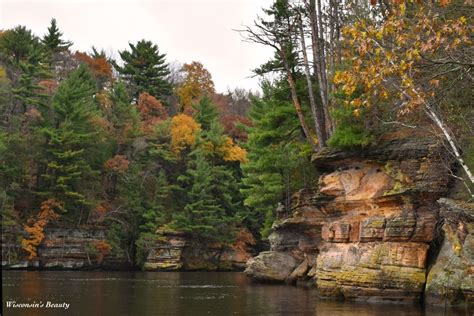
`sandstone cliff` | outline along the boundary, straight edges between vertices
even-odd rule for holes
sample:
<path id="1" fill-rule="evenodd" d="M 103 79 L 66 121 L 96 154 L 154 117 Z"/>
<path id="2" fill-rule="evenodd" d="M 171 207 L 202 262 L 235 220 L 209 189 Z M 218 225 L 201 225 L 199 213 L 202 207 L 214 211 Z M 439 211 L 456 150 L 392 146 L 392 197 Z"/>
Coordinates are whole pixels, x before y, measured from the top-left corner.
<path id="1" fill-rule="evenodd" d="M 368 300 L 419 301 L 423 293 L 427 277 L 428 253 L 435 235 L 435 228 L 440 218 L 438 199 L 446 194 L 449 178 L 441 144 L 429 137 L 422 135 L 407 139 L 386 138 L 382 145 L 359 152 L 351 152 L 327 149 L 313 156 L 313 163 L 320 171 L 319 187 L 313 192 L 300 191 L 293 196 L 289 217 L 278 219 L 273 226 L 273 232 L 270 236 L 270 251 L 264 252 L 248 261 L 246 272 L 249 276 L 262 280 L 307 282 L 316 286 L 320 296 Z M 471 279 L 462 284 L 467 294 L 474 287 Z M 462 239 L 467 246 L 472 256 L 472 239 Z M 465 256 L 468 262 L 472 270 L 472 257 Z"/>
<path id="2" fill-rule="evenodd" d="M 117 250 L 101 252 L 100 245 L 107 242 L 104 229 L 96 228 L 66 229 L 62 228 L 47 228 L 45 232 L 45 238 L 38 247 L 37 258 L 28 261 L 26 254 L 21 248 L 17 231 L 2 231 L 2 268 L 11 269 L 61 269 L 72 270 L 98 268 L 109 269 L 131 269 L 136 268 L 134 263 L 128 254 L 122 250 Z M 196 270 L 212 271 L 219 270 L 243 270 L 248 259 L 254 255 L 253 248 L 255 244 L 255 239 L 249 230 L 243 228 L 238 231 L 234 244 L 224 247 L 219 244 L 201 243 L 184 234 L 177 232 L 164 233 L 159 240 L 148 253 L 143 269 L 149 271 Z"/>
<path id="3" fill-rule="evenodd" d="M 104 229 L 98 228 L 67 229 L 63 228 L 49 228 L 45 230 L 45 238 L 39 246 L 37 253 L 37 258 L 30 260 L 27 259 L 27 255 L 22 251 L 18 238 L 10 238 L 14 232 L 6 232 L 2 231 L 2 268 L 8 268 L 12 269 L 23 268 L 62 269 L 86 269 L 95 268 L 118 269 L 129 269 L 133 266 L 130 261 L 127 255 L 124 251 L 114 252 L 108 251 L 101 253 L 97 246 L 107 241 Z"/>
<path id="4" fill-rule="evenodd" d="M 208 271 L 221 270 L 243 270 L 247 261 L 253 256 L 253 248 L 256 242 L 249 229 L 241 228 L 238 233 L 235 241 L 233 245 L 224 247 L 220 244 L 203 244 L 182 233 L 176 232 L 162 232 L 162 237 L 149 252 L 143 267 L 144 270 L 151 271 L 195 270 L 204 270 Z"/>

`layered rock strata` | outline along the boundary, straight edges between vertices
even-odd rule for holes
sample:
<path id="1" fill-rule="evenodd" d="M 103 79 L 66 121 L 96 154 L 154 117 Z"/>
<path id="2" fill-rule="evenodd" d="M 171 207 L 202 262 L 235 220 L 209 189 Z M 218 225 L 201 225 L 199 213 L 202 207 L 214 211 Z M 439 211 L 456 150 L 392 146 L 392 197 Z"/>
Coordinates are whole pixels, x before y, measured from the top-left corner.
<path id="1" fill-rule="evenodd" d="M 7 233 L 2 232 L 2 259 L 2 268 L 8 268 L 12 269 L 19 268 L 62 269 L 83 269 L 98 268 L 121 269 L 130 269 L 132 265 L 125 252 L 108 251 L 100 255 L 96 246 L 107 242 L 104 229 L 77 229 L 49 228 L 45 230 L 45 238 L 38 247 L 37 252 L 37 257 L 28 261 L 17 240 L 13 245 Z"/>
<path id="2" fill-rule="evenodd" d="M 465 302 L 474 302 L 474 204 L 445 199 L 440 199 L 439 204 L 441 205 L 439 226 L 440 232 L 438 238 L 439 246 L 439 251 L 428 273 L 425 294 L 425 300 L 428 304 L 433 305 L 455 304 Z"/>
<path id="3" fill-rule="evenodd" d="M 362 151 L 354 152 L 327 149 L 313 156 L 313 163 L 320 170 L 319 187 L 313 192 L 301 191 L 292 198 L 291 216 L 275 221 L 270 238 L 270 251 L 249 260 L 246 273 L 255 278 L 263 280 L 310 280 L 317 288 L 321 297 L 342 297 L 350 299 L 404 301 L 418 301 L 422 295 L 426 280 L 428 253 L 438 219 L 438 205 L 436 200 L 447 192 L 448 174 L 442 146 L 433 138 L 421 137 L 406 139 L 386 139 L 382 145 Z M 284 258 L 284 269 L 279 270 L 273 262 L 282 260 Z"/>
<path id="4" fill-rule="evenodd" d="M 151 271 L 195 270 L 205 270 L 209 271 L 220 270 L 243 270 L 247 261 L 254 255 L 253 248 L 256 242 L 249 230 L 243 228 L 238 231 L 235 241 L 233 245 L 225 247 L 218 243 L 214 244 L 202 243 L 185 234 L 178 232 L 161 232 L 161 237 L 159 240 L 149 252 L 143 267 L 144 270 Z"/>
<path id="5" fill-rule="evenodd" d="M 37 257 L 29 261 L 26 254 L 21 248 L 18 238 L 12 239 L 11 236 L 15 236 L 14 232 L 2 231 L 2 268 L 9 269 L 27 269 L 25 268 L 42 269 L 74 270 L 83 269 L 100 268 L 111 269 L 130 269 L 132 266 L 125 252 L 109 252 L 99 255 L 96 245 L 106 242 L 105 234 L 102 229 L 77 229 L 49 228 L 45 230 L 45 235 L 44 239 L 38 247 L 37 252 Z"/>

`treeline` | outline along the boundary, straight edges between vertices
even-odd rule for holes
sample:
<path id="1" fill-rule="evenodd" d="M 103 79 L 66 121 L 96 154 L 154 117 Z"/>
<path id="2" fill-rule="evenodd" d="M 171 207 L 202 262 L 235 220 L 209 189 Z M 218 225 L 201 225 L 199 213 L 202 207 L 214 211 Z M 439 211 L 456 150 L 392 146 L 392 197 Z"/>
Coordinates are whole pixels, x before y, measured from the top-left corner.
<path id="1" fill-rule="evenodd" d="M 162 229 L 184 231 L 203 241 L 230 243 L 238 226 L 245 225 L 261 238 L 268 236 L 276 216 L 290 211 L 290 196 L 299 189 L 316 189 L 317 175 L 310 162 L 311 154 L 328 146 L 356 150 L 377 143 L 380 135 L 397 129 L 428 130 L 446 144 L 447 152 L 457 163 L 451 173 L 462 188 L 464 198 L 472 198 L 474 153 L 474 111 L 472 105 L 472 59 L 471 4 L 463 1 L 418 2 L 392 1 L 364 1 L 276 0 L 252 25 L 241 31 L 247 39 L 273 48 L 276 56 L 254 71 L 261 77 L 262 95 L 254 96 L 242 89 L 223 94 L 216 93 L 211 74 L 198 62 L 185 64 L 177 70 L 169 65 L 156 44 L 145 40 L 130 44 L 128 49 L 119 52 L 120 60 L 114 60 L 94 47 L 90 53 L 72 52 L 53 20 L 46 34 L 41 39 L 22 26 L 0 33 L 0 103 L 2 114 L 0 138 L 2 213 L 3 226 L 21 226 L 24 249 L 34 256 L 45 225 L 99 225 L 107 227 L 108 245 L 101 245 L 102 251 L 125 251 L 140 262 Z"/>
<path id="2" fill-rule="evenodd" d="M 249 210 L 243 203 L 240 163 L 247 161 L 247 152 L 238 144 L 246 140 L 247 134 L 238 124 L 250 125 L 245 115 L 249 107 L 249 92 L 239 89 L 223 94 L 216 93 L 210 73 L 198 62 L 187 63 L 173 72 L 155 43 L 144 40 L 129 45 L 129 49 L 119 52 L 121 60 L 111 60 L 105 53 L 94 48 L 88 53 L 70 51 L 71 43 L 64 40 L 53 18 L 45 36 L 39 38 L 22 25 L 0 33 L 1 64 L 0 68 L 1 128 L 0 136 L 2 228 L 18 230 L 23 247 L 33 259 L 44 236 L 44 228 L 48 225 L 67 227 L 102 226 L 107 228 L 107 244 L 100 246 L 102 252 L 123 251 L 140 261 L 157 238 L 156 229 L 184 231 L 204 241 L 230 243 L 238 228 L 251 220 Z"/>

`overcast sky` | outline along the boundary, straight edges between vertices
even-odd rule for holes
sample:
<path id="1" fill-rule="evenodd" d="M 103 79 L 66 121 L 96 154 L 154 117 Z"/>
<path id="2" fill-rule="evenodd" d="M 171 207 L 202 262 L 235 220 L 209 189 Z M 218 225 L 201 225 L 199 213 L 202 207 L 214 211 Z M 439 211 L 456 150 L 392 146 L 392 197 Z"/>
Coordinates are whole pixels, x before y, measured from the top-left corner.
<path id="1" fill-rule="evenodd" d="M 250 25 L 262 8 L 270 5 L 273 0 L 56 0 L 0 0 L 0 29 L 10 28 L 20 24 L 29 27 L 36 35 L 44 35 L 52 17 L 57 19 L 58 26 L 66 38 L 74 42 L 72 50 L 89 51 L 92 46 L 101 48 L 110 53 L 125 49 L 129 42 L 135 42 L 141 39 L 148 39 L 158 44 L 161 53 L 166 53 L 168 62 L 182 62 L 200 61 L 212 74 L 217 92 L 224 92 L 229 88 L 239 87 L 254 90 L 258 88 L 258 79 L 248 77 L 252 76 L 251 70 L 268 60 L 272 55 L 272 51 L 268 48 L 255 44 L 243 42 L 241 36 L 232 29 L 240 29 L 244 25 Z"/>

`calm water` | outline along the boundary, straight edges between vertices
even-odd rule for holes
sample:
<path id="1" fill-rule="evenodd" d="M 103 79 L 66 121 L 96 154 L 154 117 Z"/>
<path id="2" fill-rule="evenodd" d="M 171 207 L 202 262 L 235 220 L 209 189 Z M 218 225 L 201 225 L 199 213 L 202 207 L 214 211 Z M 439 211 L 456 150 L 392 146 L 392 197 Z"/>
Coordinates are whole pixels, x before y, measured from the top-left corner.
<path id="1" fill-rule="evenodd" d="M 388 305 L 373 305 L 362 303 L 323 301 L 317 299 L 314 291 L 283 285 L 265 285 L 252 283 L 243 273 L 168 272 L 164 273 L 142 272 L 94 272 L 54 271 L 2 271 L 3 307 L 3 315 L 75 315 L 86 316 L 103 315 L 107 316 L 126 315 L 280 315 L 329 315 L 333 316 L 352 315 L 362 316 L 383 315 L 443 315 L 443 310 L 424 310 L 418 306 Z M 70 303 L 69 309 L 24 308 L 20 309 L 5 308 L 7 300 L 14 300 L 18 303 L 37 302 Z M 465 310 L 450 310 L 446 315 L 469 315 Z"/>

